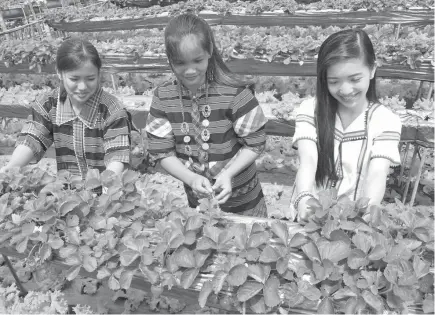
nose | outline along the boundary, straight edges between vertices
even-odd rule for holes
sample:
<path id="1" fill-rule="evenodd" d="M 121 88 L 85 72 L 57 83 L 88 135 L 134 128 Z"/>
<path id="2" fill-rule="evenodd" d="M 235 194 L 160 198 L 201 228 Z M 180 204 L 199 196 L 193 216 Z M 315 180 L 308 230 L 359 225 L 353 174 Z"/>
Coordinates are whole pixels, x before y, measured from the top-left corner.
<path id="1" fill-rule="evenodd" d="M 77 87 L 78 90 L 86 90 L 87 87 L 84 81 L 79 81 Z"/>
<path id="2" fill-rule="evenodd" d="M 196 69 L 194 67 L 190 66 L 191 67 L 187 67 L 185 71 L 185 75 L 191 75 L 196 74 Z"/>
<path id="3" fill-rule="evenodd" d="M 345 82 L 340 86 L 339 90 L 339 94 L 344 95 L 348 95 L 352 93 L 353 89 L 351 85 L 352 84 L 350 84 L 346 82 Z"/>

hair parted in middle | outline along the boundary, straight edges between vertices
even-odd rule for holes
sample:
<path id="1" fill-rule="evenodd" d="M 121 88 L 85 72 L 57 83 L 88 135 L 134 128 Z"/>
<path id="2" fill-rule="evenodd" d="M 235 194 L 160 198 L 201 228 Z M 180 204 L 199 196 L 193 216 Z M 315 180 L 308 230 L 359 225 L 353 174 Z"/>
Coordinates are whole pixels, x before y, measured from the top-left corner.
<path id="1" fill-rule="evenodd" d="M 318 53 L 317 66 L 316 101 L 316 105 L 315 120 L 318 138 L 317 146 L 318 148 L 318 161 L 315 179 L 318 186 L 325 184 L 328 179 L 333 181 L 338 179 L 335 167 L 334 154 L 334 139 L 335 119 L 338 108 L 338 101 L 330 94 L 328 89 L 327 74 L 328 68 L 338 62 L 356 58 L 362 59 L 365 65 L 371 70 L 375 69 L 376 65 L 376 58 L 372 42 L 366 32 L 360 29 L 347 29 L 335 33 L 329 36 L 322 44 Z M 368 90 L 366 95 L 369 102 L 377 102 L 376 87 L 376 74 L 370 81 Z"/>
<path id="2" fill-rule="evenodd" d="M 210 54 L 210 58 L 208 64 L 206 79 L 210 82 L 214 82 L 225 85 L 236 87 L 240 87 L 250 85 L 253 90 L 253 81 L 247 80 L 231 72 L 223 60 L 218 50 L 212 30 L 208 23 L 202 18 L 190 13 L 186 13 L 177 16 L 171 19 L 166 26 L 164 34 L 166 54 L 169 62 L 172 67 L 172 63 L 180 54 L 179 48 L 181 40 L 185 37 L 191 35 L 196 35 L 203 49 Z"/>

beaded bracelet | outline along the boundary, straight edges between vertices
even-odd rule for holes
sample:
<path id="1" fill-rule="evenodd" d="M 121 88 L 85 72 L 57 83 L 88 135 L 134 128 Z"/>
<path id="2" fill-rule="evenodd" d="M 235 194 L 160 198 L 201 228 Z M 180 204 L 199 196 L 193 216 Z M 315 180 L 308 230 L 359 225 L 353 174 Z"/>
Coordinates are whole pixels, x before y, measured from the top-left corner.
<path id="1" fill-rule="evenodd" d="M 301 200 L 305 197 L 309 196 L 313 198 L 315 198 L 314 194 L 308 191 L 301 191 L 297 196 L 293 204 L 296 211 L 298 208 L 298 206 Z"/>

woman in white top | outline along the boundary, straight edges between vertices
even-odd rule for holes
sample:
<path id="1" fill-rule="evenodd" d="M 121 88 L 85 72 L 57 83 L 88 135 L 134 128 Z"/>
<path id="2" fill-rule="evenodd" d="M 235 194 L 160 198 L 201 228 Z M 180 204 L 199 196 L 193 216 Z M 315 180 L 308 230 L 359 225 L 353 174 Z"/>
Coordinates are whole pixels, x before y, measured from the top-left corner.
<path id="1" fill-rule="evenodd" d="M 317 191 L 335 187 L 339 196 L 347 196 L 353 201 L 365 196 L 370 199 L 369 204 L 380 204 L 384 195 L 389 167 L 401 164 L 398 146 L 401 132 L 401 123 L 400 118 L 377 101 L 375 84 L 376 62 L 373 46 L 368 36 L 364 31 L 356 29 L 339 31 L 327 38 L 320 48 L 317 64 L 317 84 L 316 97 L 301 103 L 296 115 L 296 128 L 293 140 L 294 147 L 298 149 L 300 164 L 296 178 L 293 206 L 300 220 L 306 220 L 311 214 L 306 202 L 312 197 L 317 197 Z"/>

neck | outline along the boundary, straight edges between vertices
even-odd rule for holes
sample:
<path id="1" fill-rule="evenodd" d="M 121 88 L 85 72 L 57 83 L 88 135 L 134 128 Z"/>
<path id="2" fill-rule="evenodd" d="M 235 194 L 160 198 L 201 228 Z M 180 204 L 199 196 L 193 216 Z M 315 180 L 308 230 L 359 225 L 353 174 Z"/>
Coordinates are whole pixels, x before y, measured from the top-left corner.
<path id="1" fill-rule="evenodd" d="M 368 106 L 369 103 L 367 99 L 365 102 L 353 108 L 349 108 L 345 106 L 341 105 L 338 106 L 338 112 L 340 115 L 341 116 L 352 117 L 356 117 L 360 115 L 361 113 L 365 111 Z"/>

